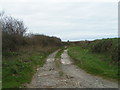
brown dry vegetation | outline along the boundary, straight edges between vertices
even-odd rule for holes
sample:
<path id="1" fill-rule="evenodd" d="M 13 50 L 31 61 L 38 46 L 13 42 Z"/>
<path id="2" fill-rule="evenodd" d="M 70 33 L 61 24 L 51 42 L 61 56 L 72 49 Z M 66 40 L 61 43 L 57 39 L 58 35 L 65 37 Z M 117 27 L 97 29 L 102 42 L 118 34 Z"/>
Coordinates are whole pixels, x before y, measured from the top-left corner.
<path id="1" fill-rule="evenodd" d="M 60 38 L 47 36 L 46 35 L 34 34 L 26 34 L 27 27 L 24 25 L 23 21 L 22 21 L 18 19 L 14 19 L 13 17 L 7 16 L 4 14 L 0 14 L 1 15 L 0 18 L 0 23 L 2 27 L 2 46 L 3 54 L 4 56 L 4 52 L 12 52 L 21 50 L 21 48 L 30 49 L 34 49 L 43 51 L 47 52 L 48 50 L 48 52 L 52 50 L 51 49 L 58 47 L 62 45 L 61 40 Z"/>

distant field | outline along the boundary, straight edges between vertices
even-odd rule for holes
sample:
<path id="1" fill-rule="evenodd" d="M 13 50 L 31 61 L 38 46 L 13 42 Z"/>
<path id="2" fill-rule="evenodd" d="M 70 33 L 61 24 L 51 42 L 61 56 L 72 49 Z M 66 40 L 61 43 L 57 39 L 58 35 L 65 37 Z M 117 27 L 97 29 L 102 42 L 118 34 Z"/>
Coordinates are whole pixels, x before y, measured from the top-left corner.
<path id="1" fill-rule="evenodd" d="M 93 53 L 88 49 L 84 49 L 80 47 L 76 47 L 78 46 L 74 47 L 69 47 L 68 49 L 68 53 L 73 59 L 76 65 L 85 70 L 89 73 L 91 73 L 95 75 L 101 76 L 108 79 L 113 79 L 117 80 L 118 78 L 118 68 L 117 64 L 114 63 L 114 64 L 111 63 L 112 59 L 108 56 L 104 54 Z"/>

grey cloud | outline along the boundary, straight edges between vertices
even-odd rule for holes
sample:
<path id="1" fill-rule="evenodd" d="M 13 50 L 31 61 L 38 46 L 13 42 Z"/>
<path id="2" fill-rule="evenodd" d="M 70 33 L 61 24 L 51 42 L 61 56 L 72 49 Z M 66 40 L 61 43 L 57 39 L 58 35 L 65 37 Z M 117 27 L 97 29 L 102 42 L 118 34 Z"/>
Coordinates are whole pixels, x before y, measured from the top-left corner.
<path id="1" fill-rule="evenodd" d="M 79 2 L 79 0 L 61 1 L 59 0 L 58 1 L 52 0 L 51 2 L 47 0 L 37 0 L 37 2 L 36 2 L 33 0 L 27 1 L 29 0 L 24 0 L 16 2 L 15 0 L 12 0 L 12 3 L 6 0 L 1 2 L 3 3 L 1 5 L 0 3 L 0 8 L 6 11 L 6 13 L 12 15 L 13 17 L 22 19 L 28 27 L 29 28 L 29 32 L 45 34 L 49 35 L 53 35 L 61 37 L 64 40 L 71 39 L 71 40 L 75 39 L 77 40 L 90 38 L 93 39 L 97 38 L 102 37 L 116 37 L 117 35 L 117 18 L 118 20 L 117 13 L 117 3 L 115 2 L 107 2 L 89 2 L 86 0 L 86 2 Z M 98 33 L 99 33 L 99 37 L 98 37 Z"/>

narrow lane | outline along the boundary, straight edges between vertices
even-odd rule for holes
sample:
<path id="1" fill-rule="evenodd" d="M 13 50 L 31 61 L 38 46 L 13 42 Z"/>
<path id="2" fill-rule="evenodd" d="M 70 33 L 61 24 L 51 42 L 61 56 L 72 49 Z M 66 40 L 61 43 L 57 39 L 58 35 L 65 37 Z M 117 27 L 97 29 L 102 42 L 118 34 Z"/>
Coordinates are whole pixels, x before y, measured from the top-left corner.
<path id="1" fill-rule="evenodd" d="M 46 62 L 44 66 L 37 69 L 37 73 L 34 76 L 31 83 L 29 84 L 27 84 L 27 88 L 117 88 L 118 86 L 118 84 L 107 80 L 105 80 L 100 77 L 94 76 L 87 73 L 83 70 L 79 68 L 75 65 L 72 62 L 71 58 L 68 56 L 67 51 L 68 50 L 64 50 L 63 54 L 61 56 L 61 61 L 60 59 L 61 63 L 60 68 L 63 74 L 64 75 L 60 75 L 59 71 L 55 64 L 55 56 L 58 51 L 55 52 L 49 55 Z"/>

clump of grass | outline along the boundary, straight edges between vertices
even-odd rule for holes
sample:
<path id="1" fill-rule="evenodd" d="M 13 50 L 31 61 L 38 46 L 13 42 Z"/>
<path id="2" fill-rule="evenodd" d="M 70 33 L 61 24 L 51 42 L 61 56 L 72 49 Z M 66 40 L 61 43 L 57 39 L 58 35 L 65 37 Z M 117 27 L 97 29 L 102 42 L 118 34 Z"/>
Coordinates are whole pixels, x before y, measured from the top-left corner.
<path id="1" fill-rule="evenodd" d="M 80 47 L 69 47 L 68 52 L 68 53 L 73 59 L 76 64 L 77 65 L 81 68 L 85 70 L 89 73 L 95 74 L 96 75 L 103 76 L 105 78 L 109 79 L 113 79 L 118 80 L 119 76 L 118 78 L 118 66 L 117 65 L 113 65 L 113 64 L 109 62 L 113 60 L 110 60 L 111 58 L 105 55 L 101 54 L 96 54 L 91 52 L 87 49 L 83 49 Z"/>
<path id="2" fill-rule="evenodd" d="M 61 48 L 57 53 L 55 56 L 55 58 L 61 58 L 61 54 L 63 53 L 64 49 L 65 48 Z"/>

